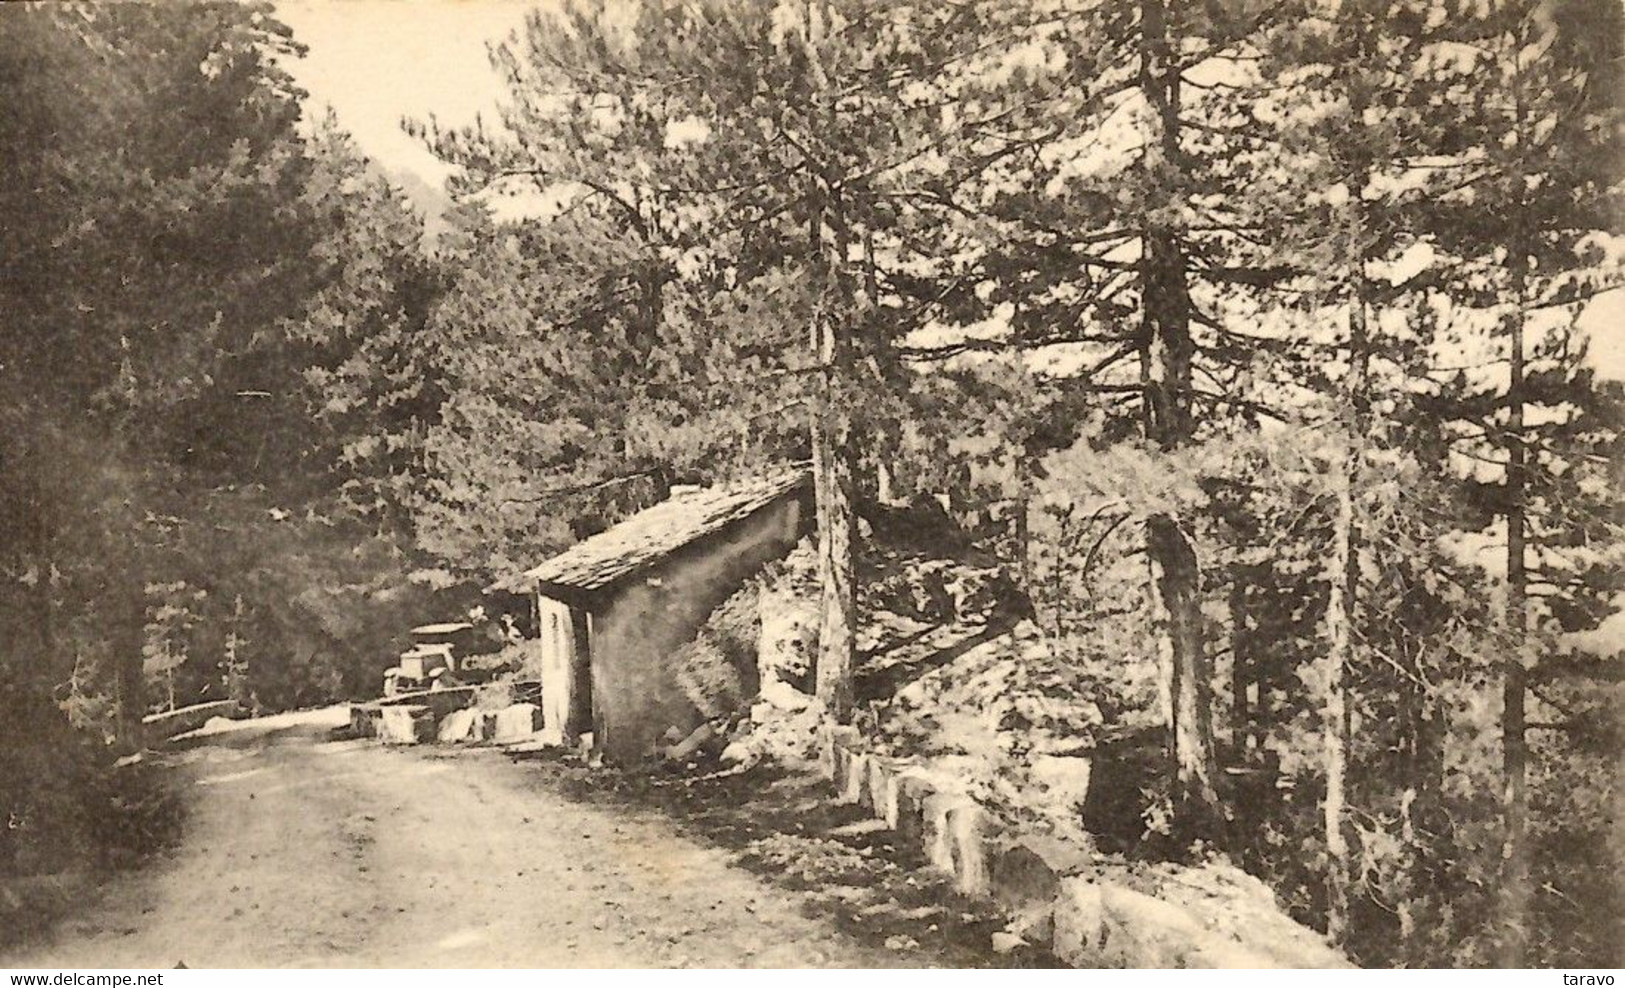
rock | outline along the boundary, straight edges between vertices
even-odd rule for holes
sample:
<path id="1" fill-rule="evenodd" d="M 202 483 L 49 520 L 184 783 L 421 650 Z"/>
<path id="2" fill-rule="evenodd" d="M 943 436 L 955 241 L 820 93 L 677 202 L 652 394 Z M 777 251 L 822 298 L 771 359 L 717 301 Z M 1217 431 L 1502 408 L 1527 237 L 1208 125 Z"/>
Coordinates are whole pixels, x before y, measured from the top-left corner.
<path id="1" fill-rule="evenodd" d="M 920 776 L 900 775 L 895 784 L 895 815 L 887 817 L 887 822 L 898 836 L 900 844 L 924 851 L 925 808 L 928 798 L 935 794 L 935 786 Z"/>
<path id="2" fill-rule="evenodd" d="M 668 761 L 685 761 L 696 755 L 703 746 L 717 737 L 715 728 L 708 722 L 703 722 L 680 741 L 669 745 L 664 750 L 663 755 Z"/>
<path id="3" fill-rule="evenodd" d="M 845 771 L 840 781 L 839 797 L 841 802 L 861 805 L 865 793 L 870 761 L 870 756 L 862 753 L 848 751 L 846 757 Z"/>
<path id="4" fill-rule="evenodd" d="M 755 746 L 747 739 L 741 739 L 730 742 L 721 752 L 720 759 L 724 764 L 737 765 L 752 764 L 760 758 L 759 754 Z"/>
<path id="5" fill-rule="evenodd" d="M 1051 943 L 1053 936 L 1054 900 L 1009 909 L 1011 919 L 1007 926 L 1007 930 L 1028 943 Z"/>
<path id="6" fill-rule="evenodd" d="M 351 736 L 359 738 L 372 737 L 376 736 L 378 719 L 380 718 L 379 709 L 376 705 L 366 704 L 359 704 L 350 706 L 349 713 L 349 732 Z"/>
<path id="7" fill-rule="evenodd" d="M 992 934 L 991 943 L 993 951 L 997 954 L 1003 955 L 1008 954 L 1020 947 L 1027 945 L 1027 941 L 1016 935 L 1008 932 L 1000 931 Z"/>
<path id="8" fill-rule="evenodd" d="M 838 799 L 843 802 L 856 801 L 847 797 L 854 785 L 852 781 L 854 774 L 865 770 L 859 760 L 863 757 L 855 748 L 843 746 L 837 738 L 832 748 L 832 766 L 831 779 Z"/>
<path id="9" fill-rule="evenodd" d="M 438 740 L 442 743 L 457 743 L 467 741 L 473 738 L 476 718 L 476 711 L 468 709 L 454 711 L 446 716 L 441 722 L 438 733 Z"/>
<path id="10" fill-rule="evenodd" d="M 1271 902 L 1259 915 L 1227 931 L 1217 926 L 1237 922 L 1231 911 L 1241 902 L 1225 902 L 1222 896 L 1204 897 L 1202 907 L 1177 903 L 1108 879 L 1091 876 L 1064 879 L 1055 903 L 1053 948 L 1057 958 L 1076 966 L 1254 968 L 1347 966 L 1346 960 L 1319 941 L 1317 937 L 1278 912 Z M 1177 881 L 1166 886 L 1170 895 L 1178 885 Z M 1262 907 L 1247 902 L 1248 910 Z"/>
<path id="11" fill-rule="evenodd" d="M 417 705 L 389 705 L 381 707 L 381 717 L 378 727 L 378 737 L 386 743 L 401 744 L 415 744 L 431 740 L 434 736 L 434 719 L 428 707 Z"/>
<path id="12" fill-rule="evenodd" d="M 757 645 L 757 661 L 764 686 L 771 681 L 799 682 L 809 678 L 813 664 L 819 621 L 819 601 L 816 595 L 798 591 L 793 586 L 765 586 L 759 594 L 757 603 L 760 622 Z"/>
<path id="13" fill-rule="evenodd" d="M 948 793 L 933 793 L 924 799 L 922 815 L 923 821 L 921 844 L 924 856 L 929 863 L 941 871 L 950 875 L 954 874 L 954 857 L 952 833 L 949 824 L 950 810 L 965 797 Z"/>
<path id="14" fill-rule="evenodd" d="M 526 740 L 541 728 L 542 712 L 536 704 L 523 703 L 509 706 L 496 712 L 493 736 L 492 740 L 501 743 Z"/>
<path id="15" fill-rule="evenodd" d="M 813 697 L 780 680 L 773 679 L 763 681 L 759 690 L 760 699 L 775 708 L 786 711 L 798 711 L 806 708 L 813 702 Z"/>
<path id="16" fill-rule="evenodd" d="M 1060 815 L 1074 820 L 1081 819 L 1082 808 L 1087 797 L 1090 783 L 1091 759 L 1082 757 L 1042 756 L 1034 760 L 1029 771 L 1033 781 L 1043 786 L 1050 797 L 1048 801 L 1053 811 Z"/>
<path id="17" fill-rule="evenodd" d="M 1108 929 L 1108 948 L 1125 962 L 1137 967 L 1190 967 L 1193 958 L 1210 939 L 1210 933 L 1196 914 L 1182 907 L 1133 889 L 1115 885 L 1105 885 L 1102 890 L 1103 913 Z"/>
<path id="18" fill-rule="evenodd" d="M 895 783 L 900 767 L 892 759 L 876 756 L 871 758 L 864 796 L 864 805 L 869 808 L 876 818 L 887 822 L 888 826 L 895 817 Z"/>
<path id="19" fill-rule="evenodd" d="M 948 810 L 946 823 L 951 869 L 958 891 L 970 896 L 985 896 L 989 890 L 989 882 L 987 844 L 996 827 L 993 820 L 979 804 L 967 798 L 963 798 Z"/>
<path id="20" fill-rule="evenodd" d="M 1062 879 L 1084 870 L 1093 858 L 1092 849 L 1057 838 L 1040 836 L 1027 836 L 1015 842 L 997 845 L 990 849 L 989 860 L 990 891 L 999 902 L 1013 909 L 1040 904 L 1051 905 L 1059 893 Z"/>
<path id="21" fill-rule="evenodd" d="M 1054 906 L 1052 951 L 1058 959 L 1074 967 L 1084 968 L 1105 966 L 1103 955 L 1105 924 L 1101 887 L 1095 883 L 1079 879 L 1063 881 Z"/>

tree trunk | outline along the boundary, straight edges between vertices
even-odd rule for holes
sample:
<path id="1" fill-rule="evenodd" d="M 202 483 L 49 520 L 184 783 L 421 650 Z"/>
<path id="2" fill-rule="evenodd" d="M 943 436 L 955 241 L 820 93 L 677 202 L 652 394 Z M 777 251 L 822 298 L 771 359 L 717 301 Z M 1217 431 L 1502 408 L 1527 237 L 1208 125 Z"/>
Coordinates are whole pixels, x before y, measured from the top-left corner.
<path id="1" fill-rule="evenodd" d="M 812 161 L 808 161 L 809 265 L 813 288 L 810 336 L 819 367 L 811 431 L 818 538 L 818 558 L 821 599 L 818 650 L 815 669 L 815 688 L 830 717 L 840 724 L 850 721 L 854 701 L 853 678 L 856 627 L 854 505 L 855 484 L 850 443 L 850 420 L 842 396 L 849 379 L 850 343 L 837 321 L 851 307 L 841 295 L 848 237 L 841 206 Z M 827 246 L 823 239 L 826 219 L 834 231 L 835 244 Z"/>
<path id="2" fill-rule="evenodd" d="M 826 401 L 820 412 L 814 462 L 820 480 L 818 492 L 821 540 L 819 573 L 821 589 L 821 616 L 816 678 L 817 695 L 836 722 L 848 722 L 853 708 L 853 665 L 856 632 L 855 569 L 852 508 L 853 500 L 853 476 L 846 446 L 845 416 Z"/>
<path id="3" fill-rule="evenodd" d="M 1196 553 L 1174 519 L 1159 514 L 1146 521 L 1149 556 L 1151 560 L 1153 593 L 1157 606 L 1159 668 L 1166 682 L 1170 745 L 1174 763 L 1173 809 L 1176 836 L 1187 839 L 1219 840 L 1223 835 L 1223 819 L 1214 783 L 1217 774 L 1212 732 L 1211 668 L 1202 644 L 1202 617 L 1197 596 L 1198 577 Z"/>
<path id="4" fill-rule="evenodd" d="M 1327 932 L 1334 945 L 1346 942 L 1348 929 L 1348 891 L 1350 883 L 1348 848 L 1343 829 L 1347 785 L 1348 721 L 1345 679 L 1352 648 L 1352 624 L 1354 608 L 1353 505 L 1350 464 L 1352 453 L 1339 457 L 1333 468 L 1334 509 L 1330 591 L 1326 614 L 1329 641 L 1327 657 L 1326 688 L 1322 712 L 1322 757 L 1325 774 L 1325 793 L 1322 805 L 1324 833 L 1328 858 L 1326 884 L 1327 892 Z"/>
<path id="5" fill-rule="evenodd" d="M 1323 711 L 1323 764 L 1326 786 L 1322 809 L 1328 861 L 1326 881 L 1328 935 L 1335 945 L 1347 942 L 1349 934 L 1349 891 L 1352 879 L 1345 825 L 1349 768 L 1351 706 L 1348 693 L 1348 674 L 1355 657 L 1355 631 L 1360 615 L 1360 559 L 1362 536 L 1355 512 L 1355 496 L 1362 482 L 1363 453 L 1370 429 L 1369 372 L 1371 349 L 1369 319 L 1371 294 L 1368 275 L 1369 225 L 1365 203 L 1372 167 L 1367 146 L 1356 142 L 1342 177 L 1351 203 L 1342 295 L 1349 307 L 1349 372 L 1342 389 L 1348 429 L 1347 447 L 1337 452 L 1329 474 L 1334 502 L 1332 557 L 1329 570 L 1330 591 L 1326 614 L 1328 641 L 1326 693 Z M 1369 87 L 1366 82 L 1375 26 L 1364 4 L 1344 6 L 1341 29 L 1347 32 L 1356 56 L 1341 68 L 1352 119 L 1362 120 L 1369 107 Z"/>
<path id="6" fill-rule="evenodd" d="M 1175 518 L 1159 514 L 1146 521 L 1147 553 L 1152 568 L 1153 614 L 1162 690 L 1166 697 L 1174 780 L 1175 829 L 1182 837 L 1216 839 L 1222 837 L 1223 819 L 1214 785 L 1216 770 L 1212 732 L 1210 660 L 1206 654 L 1199 591 L 1199 567 L 1194 550 Z M 1160 224 L 1149 224 L 1144 235 L 1140 273 L 1143 320 L 1142 370 L 1144 433 L 1163 450 L 1174 450 L 1191 439 L 1190 406 L 1192 343 L 1187 261 L 1176 231 Z M 1148 141 L 1147 166 L 1174 173 L 1184 160 L 1179 143 L 1179 68 L 1169 36 L 1167 0 L 1141 0 L 1141 45 L 1140 86 L 1151 108 L 1156 134 Z"/>
<path id="7" fill-rule="evenodd" d="M 1502 853 L 1502 917 L 1505 929 L 1500 964 L 1504 967 L 1524 967 L 1527 962 L 1529 912 L 1531 895 L 1529 854 L 1527 844 L 1527 745 L 1525 733 L 1526 674 L 1523 653 L 1526 635 L 1526 538 L 1524 418 L 1524 342 L 1525 302 L 1521 279 L 1510 331 L 1510 373 L 1507 439 L 1508 464 L 1506 477 L 1507 555 L 1506 621 L 1509 655 L 1504 664 L 1502 728 L 1505 832 Z"/>
<path id="8" fill-rule="evenodd" d="M 1507 393 L 1506 470 L 1507 578 L 1505 613 L 1509 655 L 1504 664 L 1502 729 L 1504 832 L 1502 852 L 1501 907 L 1504 930 L 1499 966 L 1519 969 L 1527 964 L 1531 897 L 1527 820 L 1526 673 L 1523 654 L 1527 632 L 1526 513 L 1525 382 L 1525 335 L 1528 303 L 1529 248 L 1520 227 L 1514 234 L 1509 252 L 1513 276 L 1513 309 L 1509 321 L 1509 384 Z M 1520 63 L 1515 89 L 1513 187 L 1520 199 L 1514 206 L 1518 223 L 1527 207 L 1523 200 L 1526 189 L 1523 162 L 1528 140 L 1526 113 Z M 1526 40 L 1521 29 L 1513 30 L 1514 51 L 1519 53 Z"/>
<path id="9" fill-rule="evenodd" d="M 1350 242 L 1354 251 L 1348 283 L 1350 371 L 1343 390 L 1349 425 L 1348 447 L 1338 452 L 1330 472 L 1334 507 L 1330 592 L 1326 615 L 1328 639 L 1326 695 L 1323 710 L 1323 765 L 1327 787 L 1323 803 L 1323 826 L 1328 858 L 1326 882 L 1328 935 L 1334 944 L 1343 944 L 1348 938 L 1348 893 L 1351 882 L 1349 851 L 1344 829 L 1350 736 L 1347 677 L 1354 655 L 1354 624 L 1358 620 L 1361 536 L 1355 516 L 1354 499 L 1363 460 L 1362 453 L 1370 423 L 1370 403 L 1367 395 L 1370 352 L 1366 250 L 1366 220 L 1363 210 L 1364 192 L 1369 182 L 1369 164 L 1357 160 L 1345 178 L 1354 204 Z M 1364 112 L 1363 91 L 1356 85 L 1350 102 L 1359 114 Z"/>

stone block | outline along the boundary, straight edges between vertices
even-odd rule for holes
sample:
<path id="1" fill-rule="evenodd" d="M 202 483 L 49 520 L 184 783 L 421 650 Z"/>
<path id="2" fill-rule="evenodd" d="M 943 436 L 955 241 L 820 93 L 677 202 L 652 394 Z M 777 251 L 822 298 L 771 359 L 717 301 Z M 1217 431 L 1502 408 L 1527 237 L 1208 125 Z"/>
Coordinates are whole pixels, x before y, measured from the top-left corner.
<path id="1" fill-rule="evenodd" d="M 949 820 L 951 809 L 965 798 L 961 795 L 949 793 L 934 793 L 925 799 L 923 808 L 922 847 L 923 854 L 928 863 L 947 874 L 954 875 L 954 861 L 953 838 Z"/>
<path id="2" fill-rule="evenodd" d="M 542 728 L 542 710 L 535 704 L 524 703 L 509 706 L 496 711 L 493 740 L 498 743 L 504 743 L 525 740 Z"/>
<path id="3" fill-rule="evenodd" d="M 435 724 L 431 709 L 424 706 L 412 705 L 392 705 L 380 708 L 381 717 L 378 726 L 378 737 L 387 744 L 416 744 L 434 739 Z"/>
<path id="4" fill-rule="evenodd" d="M 1115 964 L 1134 967 L 1171 968 L 1191 967 L 1203 948 L 1210 945 L 1212 935 L 1198 917 L 1188 909 L 1123 886 L 1104 885 L 1102 898 L 1107 929 L 1106 945 L 1108 958 Z"/>
<path id="5" fill-rule="evenodd" d="M 1266 952 L 1254 950 L 1209 929 L 1199 916 L 1189 909 L 1124 886 L 1082 878 L 1064 879 L 1054 910 L 1053 950 L 1057 957 L 1075 966 L 1147 968 L 1234 967 L 1275 966 Z"/>
<path id="6" fill-rule="evenodd" d="M 1059 960 L 1074 967 L 1087 968 L 1107 966 L 1104 957 L 1104 945 L 1106 930 L 1102 890 L 1098 883 L 1076 878 L 1061 881 L 1059 892 L 1053 906 L 1053 928 L 1052 951 Z"/>
<path id="7" fill-rule="evenodd" d="M 1047 836 L 1027 836 L 1012 842 L 999 842 L 989 849 L 989 879 L 991 894 L 1002 904 L 1015 910 L 1036 904 L 1050 905 L 1059 895 L 1062 880 L 1087 868 L 1094 856 L 1091 849 L 1073 842 Z"/>
<path id="8" fill-rule="evenodd" d="M 834 735 L 826 728 L 820 728 L 816 735 L 816 745 L 817 767 L 820 776 L 831 781 L 835 780 L 836 770 L 837 748 L 834 742 Z"/>
<path id="9" fill-rule="evenodd" d="M 852 751 L 847 753 L 845 770 L 840 781 L 839 798 L 841 802 L 861 805 L 863 796 L 866 790 L 867 776 L 871 759 L 869 755 Z"/>
<path id="10" fill-rule="evenodd" d="M 473 737 L 477 712 L 471 709 L 453 710 L 441 720 L 438 731 L 438 742 L 443 743 L 456 743 L 468 741 Z"/>
<path id="11" fill-rule="evenodd" d="M 379 708 L 371 705 L 351 705 L 350 712 L 349 732 L 351 736 L 361 738 L 377 736 L 376 723 Z"/>
<path id="12" fill-rule="evenodd" d="M 901 767 L 894 759 L 875 757 L 871 759 L 867 785 L 867 790 L 865 803 L 875 818 L 886 822 L 890 828 L 896 815 L 895 804 L 896 781 Z"/>
<path id="13" fill-rule="evenodd" d="M 997 828 L 994 820 L 979 804 L 967 798 L 950 807 L 946 820 L 951 868 L 958 891 L 969 896 L 986 896 L 989 891 L 988 844 L 997 838 Z"/>
<path id="14" fill-rule="evenodd" d="M 935 787 L 927 780 L 918 776 L 902 775 L 896 779 L 895 816 L 888 818 L 887 822 L 898 836 L 900 845 L 924 851 L 925 813 L 927 800 L 935 793 Z"/>
<path id="15" fill-rule="evenodd" d="M 842 792 L 850 754 L 846 749 L 832 743 L 830 750 L 830 767 L 829 779 L 837 797 Z"/>

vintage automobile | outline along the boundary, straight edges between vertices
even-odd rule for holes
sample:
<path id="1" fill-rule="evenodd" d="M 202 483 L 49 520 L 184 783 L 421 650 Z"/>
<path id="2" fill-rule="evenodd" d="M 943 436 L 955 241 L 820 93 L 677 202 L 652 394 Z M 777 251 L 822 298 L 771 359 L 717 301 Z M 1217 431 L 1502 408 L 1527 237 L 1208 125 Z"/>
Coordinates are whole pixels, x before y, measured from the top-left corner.
<path id="1" fill-rule="evenodd" d="M 457 654 L 460 646 L 466 647 L 468 637 L 474 626 L 466 621 L 425 625 L 411 629 L 412 647 L 400 654 L 398 664 L 384 673 L 383 695 L 389 697 L 417 691 L 439 689 L 459 684 Z"/>

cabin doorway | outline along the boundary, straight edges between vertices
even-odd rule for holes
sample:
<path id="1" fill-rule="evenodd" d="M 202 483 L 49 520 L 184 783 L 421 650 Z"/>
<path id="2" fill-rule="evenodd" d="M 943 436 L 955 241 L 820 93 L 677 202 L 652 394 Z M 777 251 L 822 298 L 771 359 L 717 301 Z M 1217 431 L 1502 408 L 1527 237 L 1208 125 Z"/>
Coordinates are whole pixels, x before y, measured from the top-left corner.
<path id="1" fill-rule="evenodd" d="M 592 693 L 591 676 L 591 622 L 587 612 L 551 598 L 538 596 L 538 606 L 544 731 L 569 743 L 591 730 Z"/>

